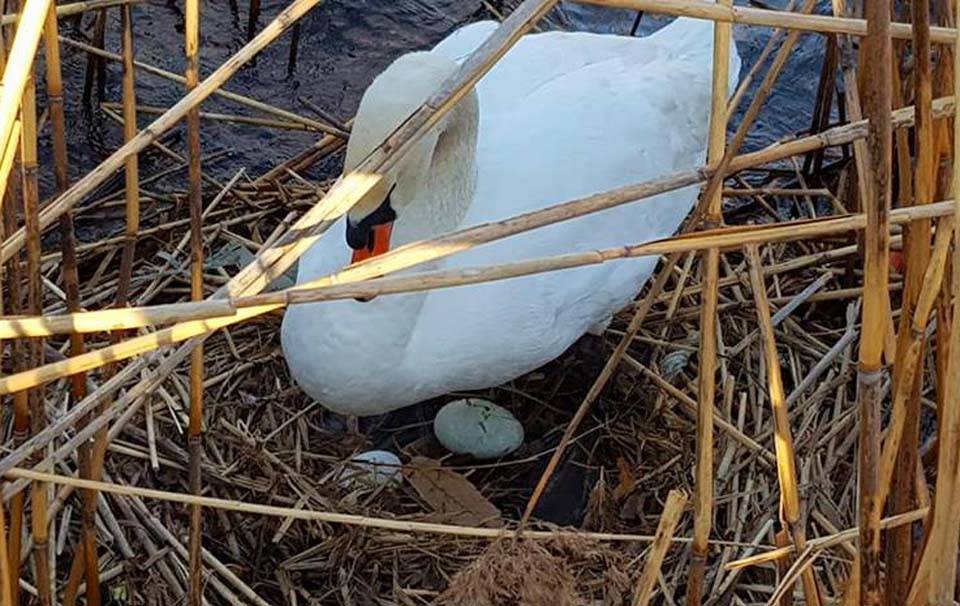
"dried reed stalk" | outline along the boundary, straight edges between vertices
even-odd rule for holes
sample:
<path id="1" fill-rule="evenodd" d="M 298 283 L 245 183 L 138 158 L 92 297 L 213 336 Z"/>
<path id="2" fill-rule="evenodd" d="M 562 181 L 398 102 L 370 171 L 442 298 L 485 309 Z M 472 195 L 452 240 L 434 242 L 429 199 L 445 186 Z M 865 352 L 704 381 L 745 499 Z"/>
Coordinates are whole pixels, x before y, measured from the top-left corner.
<path id="1" fill-rule="evenodd" d="M 357 297 L 359 293 L 393 294 L 485 282 L 633 257 L 669 254 L 710 248 L 727 249 L 739 248 L 745 244 L 795 240 L 865 229 L 868 216 L 860 215 L 757 226 L 720 228 L 642 244 L 480 268 L 450 270 L 403 278 L 371 280 L 373 276 L 391 273 L 471 248 L 495 233 L 494 240 L 503 237 L 503 223 L 467 230 L 470 239 L 449 236 L 409 245 L 345 269 L 339 273 L 282 291 L 233 298 L 233 304 L 239 303 L 228 316 L 212 316 L 213 305 L 207 301 L 169 306 L 164 310 L 182 309 L 187 316 L 208 316 L 204 319 L 179 323 L 172 327 L 137 337 L 70 359 L 51 363 L 0 379 L 0 394 L 17 392 L 34 386 L 136 356 L 279 309 L 287 304 Z M 892 224 L 899 224 L 946 215 L 953 211 L 954 202 L 942 202 L 917 208 L 898 209 L 891 214 Z M 119 315 L 109 320 L 112 326 L 150 323 L 151 307 L 116 311 Z M 43 318 L 27 318 L 22 320 L 0 321 L 5 330 L 18 331 L 17 322 L 43 327 L 36 332 L 46 331 Z M 68 315 L 65 320 L 55 321 L 62 326 L 72 322 Z M 8 461 L 0 459 L 0 472 Z M 526 224 L 517 233 L 534 227 Z"/>
<path id="2" fill-rule="evenodd" d="M 633 606 L 647 606 L 653 595 L 665 556 L 672 542 L 673 536 L 689 497 L 685 492 L 678 490 L 670 490 L 658 526 L 655 537 L 650 549 L 640 577 L 636 585 L 636 590 L 634 595 Z"/>
<path id="3" fill-rule="evenodd" d="M 140 203 L 138 154 L 129 154 L 124 163 L 125 190 L 125 227 L 120 269 L 116 297 L 116 307 L 123 307 L 127 305 L 138 236 L 140 228 Z M 123 70 L 122 85 L 124 142 L 128 143 L 136 137 L 138 129 L 137 124 L 134 60 L 134 34 L 131 9 L 128 4 L 121 9 Z"/>
<path id="4" fill-rule="evenodd" d="M 32 73 L 33 61 L 52 0 L 26 0 L 16 32 L 6 61 L 0 86 L 0 146 L 6 147 L 11 139 L 13 128 L 28 80 Z M 9 176 L 8 172 L 0 172 L 0 192 L 5 191 Z"/>
<path id="5" fill-rule="evenodd" d="M 890 308 L 888 293 L 889 214 L 891 203 L 892 124 L 889 118 L 892 104 L 892 48 L 890 34 L 890 2 L 886 0 L 866 3 L 865 15 L 868 23 L 868 33 L 863 46 L 864 55 L 870 57 L 864 68 L 865 81 L 864 110 L 870 122 L 869 150 L 872 177 L 866 201 L 867 228 L 864 234 L 865 262 L 863 318 L 859 355 L 858 381 L 859 432 L 858 464 L 860 599 L 863 606 L 879 606 L 882 601 L 880 559 L 880 528 L 881 510 L 879 502 L 878 469 L 880 450 L 880 407 L 882 398 L 883 354 Z"/>
<path id="6" fill-rule="evenodd" d="M 5 511 L 5 506 L 0 503 L 0 605 L 5 606 L 14 606 L 13 599 L 13 594 L 11 586 L 14 580 L 11 574 L 11 565 L 7 542 L 7 532 Z"/>
<path id="7" fill-rule="evenodd" d="M 9 584 L 13 604 L 19 604 L 20 596 L 19 591 L 25 500 L 22 492 L 10 500 L 9 555 Z M 5 272 L 6 288 L 0 288 L 0 297 L 7 296 L 5 312 L 14 314 L 22 312 L 23 301 L 21 283 L 22 273 L 20 254 L 9 261 Z M 13 420 L 13 445 L 21 444 L 28 436 L 30 428 L 29 407 L 26 391 L 12 396 Z M 16 208 L 19 192 L 11 181 L 0 192 L 0 202 L 4 232 L 8 234 L 17 228 Z M 18 115 L 10 138 L 6 142 L 0 168 L 7 175 L 19 159 L 22 122 Z M 19 370 L 25 367 L 26 358 L 22 341 L 18 340 L 10 344 L 13 355 L 13 370 Z M 5 68 L 7 55 L 7 40 L 0 28 L 0 67 Z"/>
<path id="8" fill-rule="evenodd" d="M 208 112 L 200 112 L 200 119 L 205 120 L 217 121 L 285 130 L 312 131 L 316 130 L 302 123 L 285 120 L 267 119 L 256 118 L 247 116 Z M 161 115 L 170 108 L 148 105 L 137 105 L 136 109 L 139 114 Z M 122 104 L 111 102 L 104 102 L 101 107 L 117 110 L 122 108 Z"/>
<path id="9" fill-rule="evenodd" d="M 753 291 L 757 316 L 763 343 L 764 358 L 768 382 L 768 395 L 773 413 L 774 427 L 774 440 L 777 464 L 782 522 L 797 550 L 802 552 L 806 546 L 806 535 L 803 523 L 803 515 L 799 492 L 795 448 L 781 372 L 780 362 L 765 284 L 762 274 L 762 261 L 756 244 L 744 247 L 749 262 L 751 287 Z M 822 603 L 821 592 L 812 567 L 807 567 L 802 575 L 804 592 L 807 604 L 818 605 Z"/>
<path id="10" fill-rule="evenodd" d="M 919 459 L 923 377 L 922 362 L 925 342 L 924 333 L 942 282 L 953 225 L 946 219 L 939 221 L 932 260 L 930 249 L 930 222 L 918 222 L 905 229 L 904 248 L 907 263 L 894 369 L 894 394 L 890 424 L 881 453 L 879 484 L 881 510 L 886 496 L 890 495 L 888 511 L 894 514 L 916 508 L 918 501 L 915 488 Z M 913 167 L 913 198 L 900 201 L 919 205 L 932 203 L 936 194 L 935 151 L 932 110 L 932 68 L 930 36 L 930 0 L 915 0 L 911 5 L 915 36 L 913 43 L 915 122 L 914 138 L 917 161 Z M 907 598 L 914 565 L 913 527 L 908 525 L 889 531 L 885 551 L 887 569 L 886 598 L 889 604 L 904 604 Z M 904 157 L 898 163 L 902 171 L 910 169 L 909 149 L 905 141 L 898 141 L 898 149 Z"/>
<path id="11" fill-rule="evenodd" d="M 39 227 L 39 201 L 35 82 L 32 73 L 27 76 L 20 108 L 22 128 L 20 140 L 21 172 L 21 189 L 24 223 L 27 238 L 26 251 L 26 271 L 27 287 L 26 310 L 32 313 L 42 312 L 41 267 L 41 235 Z M 46 510 L 48 486 L 42 482 L 34 482 L 31 488 L 31 534 L 33 542 L 34 568 L 37 593 L 41 606 L 52 605 L 50 561 L 48 537 L 49 526 Z M 36 388 L 28 393 L 30 428 L 32 434 L 40 433 L 46 423 L 43 388 Z M 42 361 L 43 339 L 35 338 L 27 342 L 29 364 L 36 364 Z M 47 16 L 43 14 L 38 17 L 44 22 Z M 21 21 L 20 27 L 25 27 L 25 22 Z"/>
<path id="12" fill-rule="evenodd" d="M 200 118 L 198 102 L 187 114 L 188 190 L 190 225 L 190 297 L 192 301 L 202 301 L 204 297 L 203 286 L 203 218 L 201 168 Z M 202 477 L 201 473 L 202 451 L 204 352 L 202 343 L 192 350 L 190 363 L 188 448 L 189 452 L 189 485 L 191 494 L 199 496 L 202 492 Z M 194 503 L 190 508 L 189 565 L 189 599 L 191 606 L 201 606 L 203 601 L 202 566 L 202 508 Z M 185 7 L 185 22 L 186 90 L 188 94 L 195 89 L 199 82 L 200 8 L 199 0 L 187 0 Z"/>
<path id="13" fill-rule="evenodd" d="M 701 603 L 704 577 L 709 553 L 709 537 L 713 522 L 714 506 L 714 458 L 713 447 L 714 415 L 718 340 L 717 321 L 718 289 L 720 253 L 719 248 L 710 248 L 703 252 L 701 269 L 703 286 L 701 296 L 698 383 L 698 410 L 696 428 L 696 465 L 695 472 L 693 550 L 687 590 L 687 604 L 697 606 Z M 707 156 L 708 165 L 716 163 L 725 155 L 726 131 L 729 114 L 728 110 L 730 45 L 732 38 L 732 29 L 729 23 L 715 22 L 713 41 L 711 107 Z M 718 190 L 712 192 L 708 190 L 702 194 L 701 204 L 705 209 L 705 223 L 708 229 L 720 227 L 723 221 L 721 211 L 722 196 Z M 732 7 L 732 0 L 721 0 L 720 4 Z"/>
<path id="14" fill-rule="evenodd" d="M 705 191 L 705 195 L 711 199 L 715 198 L 720 200 L 722 185 L 732 161 L 736 157 L 748 134 L 751 127 L 759 115 L 787 61 L 791 56 L 794 48 L 800 37 L 800 31 L 790 31 L 783 44 L 778 50 L 756 93 L 754 93 L 749 106 L 731 141 L 722 154 L 711 162 L 716 165 Z M 813 10 L 816 4 L 816 0 L 805 0 L 800 12 L 806 14 Z"/>
<path id="15" fill-rule="evenodd" d="M 481 539 L 499 539 L 519 536 L 517 532 L 498 528 L 474 527 L 422 522 L 311 510 L 303 508 L 266 505 L 180 493 L 85 479 L 36 471 L 31 469 L 14 468 L 5 475 L 12 478 L 55 483 L 124 496 L 154 499 L 189 505 L 197 504 L 203 507 L 259 515 L 300 520 L 321 522 L 412 533 L 430 533 Z M 649 543 L 655 541 L 656 536 L 628 534 L 552 531 L 523 531 L 523 539 L 550 540 L 567 537 L 598 541 L 638 543 Z M 674 542 L 689 543 L 687 538 L 674 538 Z"/>
<path id="16" fill-rule="evenodd" d="M 956 585 L 957 541 L 960 534 L 960 333 L 955 324 L 950 329 L 946 372 L 941 376 L 945 380 L 943 401 L 939 415 L 936 491 L 927 525 L 927 538 L 919 558 L 919 565 L 906 602 L 908 606 L 916 606 L 948 603 L 953 600 Z M 960 120 L 954 120 L 954 138 L 952 186 L 954 192 L 960 192 Z M 954 276 L 952 314 L 955 323 L 960 313 L 960 281 Z M 960 266 L 960 247 L 955 244 L 953 254 L 953 269 L 956 274 Z M 954 53 L 954 75 L 960 74 L 960 53 Z M 954 78 L 955 94 L 960 93 L 960 78 Z M 954 213 L 954 227 L 960 224 L 960 213 Z"/>
<path id="17" fill-rule="evenodd" d="M 778 10 L 739 6 L 728 7 L 699 0 L 575 0 L 581 4 L 588 4 L 654 13 L 749 25 L 754 25 L 814 32 L 824 34 L 847 34 L 864 38 L 869 34 L 866 20 L 822 15 L 801 15 Z M 931 29 L 931 41 L 938 44 L 955 45 L 953 28 L 937 27 Z M 913 36 L 911 24 L 893 23 L 890 29 L 890 36 L 910 40 Z"/>
<path id="18" fill-rule="evenodd" d="M 90 1 L 74 2 L 60 5 L 55 7 L 55 15 L 56 19 L 75 16 L 88 12 L 107 8 L 124 4 L 140 2 L 142 0 L 88 0 Z M 0 18 L 0 25 L 12 25 L 17 23 L 19 19 L 19 14 L 12 13 L 4 14 Z"/>

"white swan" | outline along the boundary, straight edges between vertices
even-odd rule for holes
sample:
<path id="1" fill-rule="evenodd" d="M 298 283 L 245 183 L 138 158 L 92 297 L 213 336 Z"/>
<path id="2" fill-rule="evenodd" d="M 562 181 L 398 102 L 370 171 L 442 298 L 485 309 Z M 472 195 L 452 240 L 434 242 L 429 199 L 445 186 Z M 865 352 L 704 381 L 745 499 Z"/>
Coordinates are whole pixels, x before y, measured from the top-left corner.
<path id="1" fill-rule="evenodd" d="M 297 282 L 306 282 L 334 272 L 372 251 L 354 253 L 342 237 L 345 231 L 352 246 L 375 245 L 376 251 L 439 235 L 482 222 L 488 222 L 699 165 L 705 156 L 710 98 L 713 37 L 711 22 L 681 18 L 646 38 L 556 32 L 525 36 L 388 176 L 383 204 L 356 208 L 301 258 Z M 430 292 L 380 297 L 368 302 L 338 301 L 291 306 L 287 311 L 282 326 L 282 347 L 294 380 L 312 397 L 333 411 L 362 416 L 382 413 L 452 391 L 483 388 L 509 381 L 555 358 L 588 330 L 604 323 L 636 295 L 655 267 L 655 258 L 642 258 L 497 282 Z M 688 188 L 489 244 L 411 271 L 492 264 L 642 242 L 671 235 L 692 208 L 697 190 Z M 362 98 L 347 150 L 345 170 L 350 170 L 454 72 L 457 65 L 496 28 L 493 22 L 479 22 L 458 30 L 431 51 L 403 55 L 378 76 Z M 731 48 L 731 88 L 736 81 L 741 61 Z M 391 236 L 386 226 L 393 210 L 396 216 Z"/>

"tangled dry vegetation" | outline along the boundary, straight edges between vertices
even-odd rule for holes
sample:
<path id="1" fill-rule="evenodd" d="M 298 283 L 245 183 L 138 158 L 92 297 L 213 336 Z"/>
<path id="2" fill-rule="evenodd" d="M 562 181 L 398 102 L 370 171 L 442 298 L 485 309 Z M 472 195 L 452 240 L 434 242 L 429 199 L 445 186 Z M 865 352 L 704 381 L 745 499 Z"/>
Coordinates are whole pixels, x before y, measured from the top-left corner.
<path id="1" fill-rule="evenodd" d="M 102 603 L 167 604 L 184 602 L 199 579 L 209 603 L 527 605 L 686 603 L 709 604 L 856 603 L 859 587 L 884 587 L 889 596 L 902 596 L 930 571 L 923 554 L 956 550 L 955 536 L 942 548 L 921 527 L 932 497 L 946 499 L 951 489 L 937 437 L 951 427 L 947 347 L 953 299 L 950 263 L 953 206 L 950 199 L 953 51 L 941 43 L 924 63 L 923 38 L 894 45 L 896 61 L 870 71 L 861 91 L 886 86 L 896 107 L 919 107 L 893 114 L 894 187 L 889 285 L 864 279 L 876 273 L 876 214 L 857 214 L 876 207 L 858 170 L 883 171 L 883 163 L 870 162 L 848 35 L 824 35 L 825 62 L 810 131 L 761 152 L 734 157 L 797 37 L 776 35 L 749 78 L 763 83 L 741 102 L 750 107 L 718 172 L 692 172 L 693 182 L 706 182 L 703 205 L 686 229 L 694 232 L 704 217 L 726 227 L 652 245 L 664 262 L 635 305 L 620 314 L 602 338 L 587 337 L 549 366 L 482 394 L 514 412 L 528 432 L 524 448 L 505 459 L 483 464 L 444 452 L 429 425 L 441 401 L 364 421 L 359 434 L 300 392 L 288 375 L 278 344 L 282 308 L 220 329 L 203 344 L 203 457 L 191 455 L 191 367 L 180 363 L 154 385 L 148 364 L 100 363 L 78 383 L 57 375 L 44 386 L 14 392 L 6 419 L 3 469 L 9 496 L 33 480 L 31 498 L 13 496 L 6 511 L 11 558 L 4 579 L 18 574 L 22 600 L 71 603 L 89 598 L 84 579 L 99 578 Z M 80 242 L 71 250 L 67 226 L 42 240 L 42 257 L 12 255 L 5 269 L 5 313 L 59 315 L 68 310 L 181 303 L 191 299 L 191 247 L 203 250 L 201 299 L 222 291 L 260 254 L 283 241 L 290 228 L 338 186 L 324 176 L 337 172 L 346 125 L 318 115 L 328 133 L 303 153 L 262 176 L 239 171 L 226 182 L 202 175 L 203 237 L 191 243 L 191 194 L 183 185 L 191 154 L 145 138 L 143 153 L 165 158 L 154 175 L 139 175 L 138 230 L 130 237 L 131 188 L 107 185 L 73 208 Z M 860 336 L 877 334 L 886 364 L 874 403 L 888 432 L 901 423 L 902 447 L 889 481 L 883 575 L 854 561 L 880 547 L 857 545 L 864 518 L 857 480 L 864 439 L 879 439 L 878 427 L 863 428 L 864 375 L 857 391 Z M 16 379 L 35 366 L 56 364 L 76 351 L 76 336 L 52 335 L 38 351 L 38 339 L 6 339 L 2 371 Z M 365 448 L 390 448 L 404 459 L 402 482 L 377 486 L 351 479 L 350 456 Z M 29 181 L 5 203 L 8 237 L 31 215 Z M 66 421 L 83 392 L 97 393 L 119 377 L 123 388 L 88 415 Z M 191 567 L 191 519 L 185 501 L 202 507 L 202 568 Z M 88 351 L 121 346 L 136 330 L 85 333 Z M 47 423 L 58 431 L 28 461 L 18 457 L 30 432 L 41 437 Z M 106 448 L 99 496 L 68 476 L 94 477 L 97 447 Z M 697 537 L 704 519 L 711 522 L 705 567 Z M 946 27 L 953 23 L 947 2 L 934 2 L 934 16 Z M 513 534 L 534 496 L 537 503 L 521 536 Z M 91 535 L 98 550 L 97 567 L 83 561 Z M 698 406 L 704 387 L 715 391 L 715 407 Z M 890 307 L 877 316 L 876 293 L 889 294 Z M 272 281 L 274 292 L 292 286 L 289 272 Z M 105 419 L 102 433 L 82 433 L 97 418 Z M 198 465 L 203 485 L 191 486 L 191 465 Z M 716 351 L 703 347 L 704 335 L 716 334 Z M 704 382 L 703 366 L 716 367 L 715 381 Z M 704 478 L 704 443 L 714 458 Z M 552 458 L 558 464 L 549 481 L 541 481 Z M 35 528 L 37 519 L 47 521 L 49 539 Z M 219 502 L 176 497 L 190 492 Z M 879 447 L 870 464 L 882 470 Z M 57 477 L 31 476 L 30 467 Z M 207 157 L 205 168 L 225 158 Z"/>

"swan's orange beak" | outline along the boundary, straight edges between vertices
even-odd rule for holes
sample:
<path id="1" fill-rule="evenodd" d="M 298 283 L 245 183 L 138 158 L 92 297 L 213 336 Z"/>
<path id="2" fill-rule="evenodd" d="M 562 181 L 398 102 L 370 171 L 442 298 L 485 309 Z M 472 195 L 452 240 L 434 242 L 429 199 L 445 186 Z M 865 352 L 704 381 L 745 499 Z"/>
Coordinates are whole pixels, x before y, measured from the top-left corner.
<path id="1" fill-rule="evenodd" d="M 369 241 L 367 246 L 359 249 L 355 249 L 352 256 L 352 263 L 356 263 L 388 252 L 390 248 L 390 242 L 392 231 L 393 221 L 373 225 L 370 230 Z"/>

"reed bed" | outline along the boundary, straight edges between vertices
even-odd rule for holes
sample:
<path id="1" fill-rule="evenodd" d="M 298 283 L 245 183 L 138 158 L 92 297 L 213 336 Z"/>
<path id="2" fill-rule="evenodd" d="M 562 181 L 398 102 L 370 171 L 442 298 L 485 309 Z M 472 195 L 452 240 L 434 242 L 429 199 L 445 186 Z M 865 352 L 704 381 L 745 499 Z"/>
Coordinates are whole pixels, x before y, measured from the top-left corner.
<path id="1" fill-rule="evenodd" d="M 831 15 L 813 15 L 813 1 L 786 12 L 693 0 L 588 0 L 592 4 L 713 20 L 721 43 L 734 27 L 783 27 L 748 73 L 759 89 L 726 100 L 723 43 L 718 47 L 707 165 L 400 248 L 310 284 L 294 286 L 292 269 L 301 254 L 356 202 L 525 32 L 549 26 L 553 0 L 488 5 L 503 24 L 454 77 L 349 175 L 333 179 L 350 126 L 317 108 L 315 120 L 223 89 L 230 76 L 321 2 L 297 0 L 260 30 L 260 2 L 250 2 L 247 44 L 204 80 L 198 69 L 199 2 L 185 4 L 187 74 L 173 74 L 136 61 L 136 22 L 131 4 L 112 0 L 63 5 L 27 0 L 4 18 L 0 104 L 3 290 L 0 329 L 4 410 L 0 531 L 0 606 L 16 604 L 514 604 L 943 604 L 955 599 L 960 490 L 960 331 L 954 331 L 960 248 L 954 242 L 960 134 L 955 134 L 956 10 L 947 0 L 917 0 L 906 10 L 878 1 L 864 14 L 838 0 Z M 361 434 L 305 396 L 291 380 L 279 349 L 279 325 L 285 307 L 302 303 L 445 288 L 652 255 L 662 258 L 658 273 L 601 337 L 586 337 L 560 358 L 533 373 L 481 393 L 516 413 L 528 433 L 522 449 L 497 462 L 481 463 L 444 452 L 431 433 L 438 400 L 363 422 Z M 703 188 L 698 208 L 676 237 L 612 249 L 473 269 L 390 274 L 528 230 L 699 183 Z M 122 74 L 122 97 L 95 104 L 125 141 L 98 168 L 70 184 L 59 53 L 61 43 Z M 810 130 L 758 151 L 740 150 L 800 35 L 824 37 L 825 64 Z M 228 120 L 252 128 L 315 131 L 318 142 L 262 175 L 237 167 L 226 182 L 212 175 L 200 141 L 204 120 Z M 119 10 L 123 27 L 121 55 L 97 48 L 104 21 L 97 15 L 93 45 L 60 38 L 58 18 Z M 402 481 L 386 485 L 364 484 L 348 461 L 359 449 L 392 449 L 403 458 Z M 165 109 L 137 103 L 135 82 L 143 70 L 185 85 L 183 99 Z M 40 205 L 36 184 L 38 136 L 53 140 L 57 194 Z M 74 222 L 90 212 L 115 219 L 113 231 L 92 239 L 76 238 Z M 238 103 L 237 114 L 200 111 L 210 94 Z M 161 136 L 184 118 L 188 134 L 182 146 Z M 148 174 L 137 158 L 148 151 L 166 159 Z M 32 72 L 42 36 L 45 72 Z M 728 130 L 728 118 L 741 103 L 747 114 Z M 147 129 L 137 129 L 137 114 L 158 116 Z M 35 107 L 37 86 L 46 86 L 45 107 Z M 37 128 L 40 113 L 49 118 L 49 132 Z"/>

